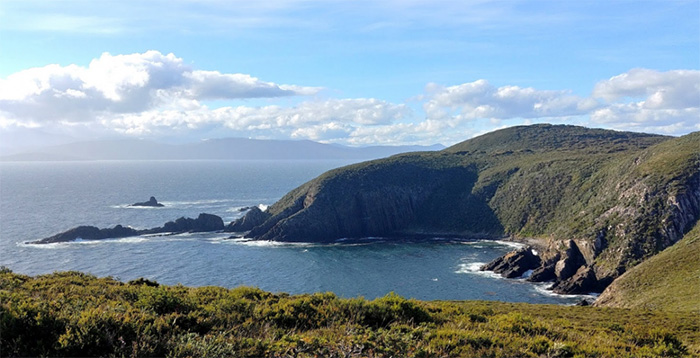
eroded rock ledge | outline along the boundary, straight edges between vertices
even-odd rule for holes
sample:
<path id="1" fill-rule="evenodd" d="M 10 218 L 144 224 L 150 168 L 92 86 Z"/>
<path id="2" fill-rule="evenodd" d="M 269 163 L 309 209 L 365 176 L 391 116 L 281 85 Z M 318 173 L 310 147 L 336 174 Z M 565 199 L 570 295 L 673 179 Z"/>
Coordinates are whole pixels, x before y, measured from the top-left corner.
<path id="1" fill-rule="evenodd" d="M 551 242 L 545 247 L 536 249 L 530 246 L 510 252 L 485 265 L 480 269 L 498 273 L 507 278 L 516 278 L 521 277 L 528 272 L 532 273 L 525 279 L 532 282 L 553 282 L 552 290 L 556 293 L 563 294 L 585 294 L 593 292 L 601 292 L 607 285 L 608 281 L 607 277 L 600 277 L 596 276 L 595 266 L 588 260 L 575 240 L 569 240 L 563 244 L 556 242 Z"/>
<path id="2" fill-rule="evenodd" d="M 27 243 L 34 244 L 44 244 L 74 241 L 78 239 L 85 240 L 99 240 L 111 238 L 112 239 L 151 234 L 177 234 L 191 232 L 210 232 L 224 230 L 224 223 L 221 217 L 210 214 L 202 213 L 195 219 L 182 217 L 174 221 L 167 222 L 163 226 L 144 230 L 139 230 L 117 224 L 114 228 L 105 228 L 101 229 L 93 226 L 80 226 L 66 231 L 50 237 Z"/>

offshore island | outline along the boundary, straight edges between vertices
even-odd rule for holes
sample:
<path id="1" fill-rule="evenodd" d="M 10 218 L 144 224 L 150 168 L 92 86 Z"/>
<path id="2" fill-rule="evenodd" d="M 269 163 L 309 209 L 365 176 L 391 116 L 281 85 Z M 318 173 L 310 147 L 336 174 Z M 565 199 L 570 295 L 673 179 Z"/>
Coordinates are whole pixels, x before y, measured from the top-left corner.
<path id="1" fill-rule="evenodd" d="M 0 279 L 3 315 L 2 355 L 166 355 L 176 356 L 219 355 L 257 356 L 509 356 L 556 357 L 591 356 L 676 356 L 700 354 L 698 314 L 700 310 L 700 132 L 674 137 L 569 126 L 535 125 L 508 128 L 476 137 L 440 151 L 402 154 L 331 170 L 293 190 L 264 211 L 254 207 L 241 218 L 227 225 L 217 216 L 203 213 L 196 219 L 181 218 L 155 229 L 137 230 L 122 226 L 109 229 L 82 226 L 33 243 L 46 243 L 182 232 L 223 231 L 255 240 L 326 243 L 363 237 L 490 239 L 507 237 L 528 246 L 500 257 L 484 267 L 510 278 L 526 276 L 533 282 L 551 282 L 554 293 L 602 293 L 593 305 L 620 308 L 570 307 L 482 302 L 421 302 L 390 295 L 373 301 L 340 299 L 331 294 L 290 296 L 243 288 L 236 289 L 168 287 L 146 280 L 124 283 L 77 273 L 61 273 L 33 278 L 4 271 Z M 28 337 L 43 337 L 39 344 L 29 344 Z"/>

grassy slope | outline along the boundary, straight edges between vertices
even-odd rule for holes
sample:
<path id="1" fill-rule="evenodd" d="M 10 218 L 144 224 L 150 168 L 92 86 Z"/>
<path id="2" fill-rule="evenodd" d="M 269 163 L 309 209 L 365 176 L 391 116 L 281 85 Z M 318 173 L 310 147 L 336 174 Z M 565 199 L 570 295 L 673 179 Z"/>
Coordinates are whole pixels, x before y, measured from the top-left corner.
<path id="1" fill-rule="evenodd" d="M 229 290 L 217 287 L 150 286 L 145 281 L 125 284 L 110 278 L 99 278 L 74 272 L 28 277 L 2 270 L 0 276 L 0 356 L 160 356 L 183 357 L 209 356 L 388 357 L 392 356 L 419 357 L 647 357 L 693 355 L 700 354 L 700 328 L 696 315 L 685 312 L 642 311 L 613 308 L 573 307 L 474 301 L 462 302 L 420 302 L 391 295 L 371 301 L 360 299 L 340 299 L 331 294 L 289 296 L 243 287 Z"/>
<path id="2" fill-rule="evenodd" d="M 700 314 L 700 224 L 696 224 L 693 230 L 686 234 L 682 240 L 667 249 L 636 266 L 614 281 L 600 297 L 595 305 L 611 307 L 625 307 L 685 311 Z"/>

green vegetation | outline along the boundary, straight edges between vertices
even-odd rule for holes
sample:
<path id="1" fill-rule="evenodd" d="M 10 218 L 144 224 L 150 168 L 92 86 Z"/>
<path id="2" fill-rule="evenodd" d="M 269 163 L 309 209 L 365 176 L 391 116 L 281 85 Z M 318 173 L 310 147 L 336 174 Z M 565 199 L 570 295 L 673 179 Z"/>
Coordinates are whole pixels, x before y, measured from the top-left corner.
<path id="1" fill-rule="evenodd" d="M 245 287 L 236 288 L 165 286 L 143 279 L 123 283 L 111 278 L 100 278 L 77 272 L 68 272 L 32 277 L 15 274 L 4 268 L 0 273 L 0 356 L 101 356 L 124 357 L 149 356 L 185 357 L 292 357 L 598 357 L 636 357 L 691 356 L 700 354 L 700 323 L 694 313 L 633 310 L 613 308 L 572 307 L 491 302 L 423 302 L 405 299 L 392 294 L 371 301 L 360 298 L 342 299 L 328 293 L 292 296 L 265 292 L 258 289 Z"/>
<path id="2" fill-rule="evenodd" d="M 613 282 L 597 301 L 596 305 L 611 307 L 622 307 L 677 311 L 684 311 L 700 314 L 700 224 L 696 224 L 694 228 L 679 242 L 660 253 L 637 265 Z"/>

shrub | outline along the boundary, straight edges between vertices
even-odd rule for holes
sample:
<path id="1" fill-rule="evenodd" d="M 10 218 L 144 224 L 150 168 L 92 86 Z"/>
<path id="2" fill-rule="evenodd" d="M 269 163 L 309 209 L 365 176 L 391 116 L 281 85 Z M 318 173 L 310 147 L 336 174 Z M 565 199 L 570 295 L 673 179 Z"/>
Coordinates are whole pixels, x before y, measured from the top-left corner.
<path id="1" fill-rule="evenodd" d="M 151 310 L 158 314 L 164 314 L 176 312 L 179 313 L 187 313 L 191 308 L 189 303 L 182 293 L 183 292 L 177 292 L 169 288 L 162 287 L 144 289 L 140 294 L 136 306 L 144 309 Z"/>

